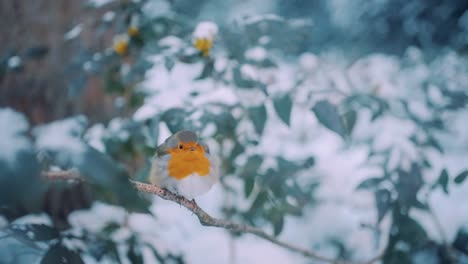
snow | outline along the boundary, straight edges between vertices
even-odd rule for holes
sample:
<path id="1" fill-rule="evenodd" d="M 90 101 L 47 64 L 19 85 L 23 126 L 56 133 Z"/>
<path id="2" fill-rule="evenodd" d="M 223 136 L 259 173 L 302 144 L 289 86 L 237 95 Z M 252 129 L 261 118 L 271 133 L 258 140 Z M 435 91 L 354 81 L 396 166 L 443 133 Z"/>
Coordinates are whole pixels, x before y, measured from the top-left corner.
<path id="1" fill-rule="evenodd" d="M 14 69 L 20 67 L 22 63 L 22 59 L 18 56 L 13 56 L 8 59 L 7 64 L 10 69 Z"/>
<path id="2" fill-rule="evenodd" d="M 77 116 L 79 117 L 57 121 L 44 125 L 37 127 L 33 130 L 33 134 L 35 135 L 36 139 L 36 144 L 39 149 L 44 149 L 51 150 L 59 152 L 64 149 L 72 150 L 73 153 L 82 153 L 84 150 L 84 146 L 81 140 L 79 140 L 79 136 L 84 132 L 86 122 L 86 118 L 83 116 Z"/>
<path id="3" fill-rule="evenodd" d="M 100 152 L 105 152 L 105 146 L 101 139 L 102 139 L 105 134 L 105 128 L 103 124 L 95 124 L 86 131 L 85 138 L 88 144 L 97 150 L 102 151 Z"/>
<path id="4" fill-rule="evenodd" d="M 6 164 L 12 167 L 16 166 L 16 158 L 17 154 L 21 151 L 31 151 L 32 149 L 31 142 L 25 135 L 29 127 L 28 123 L 25 117 L 21 114 L 11 109 L 7 108 L 0 108 L 0 150 L 0 160 L 6 161 Z"/>
<path id="5" fill-rule="evenodd" d="M 167 15 L 168 11 L 169 13 L 171 8 L 170 3 L 166 1 L 147 1 L 143 6 L 142 10 L 144 15 L 149 18 L 155 18 L 163 15 Z"/>
<path id="6" fill-rule="evenodd" d="M 163 38 L 158 42 L 159 46 L 160 46 L 164 48 L 168 48 L 172 51 L 176 51 L 181 49 L 182 48 L 184 43 L 183 42 L 180 38 L 173 36 L 168 36 Z"/>
<path id="7" fill-rule="evenodd" d="M 123 42 L 127 43 L 129 40 L 129 36 L 126 34 L 119 34 L 113 37 L 113 44 L 115 45 L 116 43 Z"/>
<path id="8" fill-rule="evenodd" d="M 116 0 L 89 0 L 89 4 L 90 4 L 95 7 L 97 8 L 102 7 L 115 1 Z"/>
<path id="9" fill-rule="evenodd" d="M 267 57 L 267 51 L 262 47 L 255 47 L 248 49 L 245 53 L 245 58 L 254 61 L 260 62 L 266 59 Z"/>
<path id="10" fill-rule="evenodd" d="M 0 216 L 0 229 L 4 229 L 8 224 L 8 220 L 3 216 Z"/>
<path id="11" fill-rule="evenodd" d="M 399 92 L 395 86 L 394 80 L 400 69 L 399 61 L 396 57 L 392 57 L 381 54 L 373 54 L 358 60 L 349 69 L 348 76 L 354 88 L 368 93 L 372 91 L 383 97 L 388 98 L 394 97 Z"/>
<path id="12" fill-rule="evenodd" d="M 106 204 L 99 202 L 95 202 L 89 210 L 84 210 L 74 211 L 69 215 L 68 220 L 71 225 L 77 228 L 85 229 L 91 232 L 98 232 L 103 229 L 107 225 L 112 223 L 116 223 L 120 225 L 123 225 L 126 216 L 126 212 L 123 208 Z M 100 221 L 96 221 L 97 218 Z"/>
<path id="13" fill-rule="evenodd" d="M 63 35 L 65 40 L 70 40 L 75 38 L 78 37 L 81 32 L 82 32 L 83 26 L 82 24 L 78 24 L 69 31 Z"/>
<path id="14" fill-rule="evenodd" d="M 253 15 L 243 19 L 243 23 L 247 25 L 256 23 L 267 20 L 276 21 L 283 21 L 285 20 L 281 17 L 277 15 L 273 14 L 263 14 L 261 15 Z"/>
<path id="15" fill-rule="evenodd" d="M 240 71 L 243 78 L 251 80 L 258 80 L 258 75 L 256 69 L 253 65 L 247 64 L 245 64 L 241 66 Z"/>
<path id="16" fill-rule="evenodd" d="M 112 11 L 109 11 L 105 12 L 102 16 L 102 20 L 106 22 L 112 22 L 114 19 L 116 15 L 116 13 Z"/>
<path id="17" fill-rule="evenodd" d="M 29 214 L 16 219 L 11 223 L 14 225 L 33 224 L 42 224 L 50 226 L 52 226 L 52 221 L 48 215 L 46 214 Z"/>
<path id="18" fill-rule="evenodd" d="M 203 21 L 198 24 L 195 29 L 193 34 L 193 38 L 196 39 L 203 39 L 214 40 L 218 32 L 218 27 L 214 22 L 208 21 Z"/>
<path id="19" fill-rule="evenodd" d="M 319 65 L 319 60 L 316 55 L 315 55 L 311 53 L 303 53 L 299 58 L 299 64 L 300 68 L 307 72 L 312 72 L 316 70 Z"/>

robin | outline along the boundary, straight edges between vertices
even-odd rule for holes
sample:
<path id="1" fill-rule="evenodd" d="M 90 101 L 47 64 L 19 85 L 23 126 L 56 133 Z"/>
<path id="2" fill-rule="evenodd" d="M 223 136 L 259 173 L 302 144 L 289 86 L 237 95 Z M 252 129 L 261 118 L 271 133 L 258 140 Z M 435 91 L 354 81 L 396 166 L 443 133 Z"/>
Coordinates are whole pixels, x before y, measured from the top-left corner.
<path id="1" fill-rule="evenodd" d="M 164 143 L 157 147 L 156 153 L 153 159 L 149 177 L 149 181 L 153 184 L 184 196 L 189 199 L 207 192 L 214 184 L 218 178 L 218 172 L 217 163 L 210 153 L 207 145 L 199 141 L 196 134 L 191 131 L 180 131 L 166 139 Z"/>

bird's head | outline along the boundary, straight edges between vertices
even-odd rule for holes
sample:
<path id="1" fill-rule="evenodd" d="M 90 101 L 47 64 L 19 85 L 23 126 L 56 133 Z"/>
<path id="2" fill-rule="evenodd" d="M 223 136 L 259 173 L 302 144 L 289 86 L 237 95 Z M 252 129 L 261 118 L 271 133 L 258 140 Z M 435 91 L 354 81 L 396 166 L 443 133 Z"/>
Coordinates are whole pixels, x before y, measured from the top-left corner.
<path id="1" fill-rule="evenodd" d="M 168 166 L 169 174 L 171 176 L 178 179 L 182 179 L 194 173 L 201 176 L 209 175 L 210 169 L 210 161 L 208 157 L 209 153 L 207 145 L 199 141 L 195 133 L 191 131 L 180 131 L 168 138 L 160 147 L 158 151 L 158 156 L 170 155 Z"/>

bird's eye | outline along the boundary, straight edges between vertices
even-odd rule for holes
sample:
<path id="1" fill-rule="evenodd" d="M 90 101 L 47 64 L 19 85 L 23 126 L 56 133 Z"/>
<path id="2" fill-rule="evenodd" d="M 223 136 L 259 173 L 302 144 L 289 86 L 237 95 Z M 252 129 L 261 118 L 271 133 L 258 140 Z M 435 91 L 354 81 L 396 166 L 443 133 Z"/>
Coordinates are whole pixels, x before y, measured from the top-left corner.
<path id="1" fill-rule="evenodd" d="M 179 145 L 179 149 L 183 149 L 183 146 L 181 145 Z"/>

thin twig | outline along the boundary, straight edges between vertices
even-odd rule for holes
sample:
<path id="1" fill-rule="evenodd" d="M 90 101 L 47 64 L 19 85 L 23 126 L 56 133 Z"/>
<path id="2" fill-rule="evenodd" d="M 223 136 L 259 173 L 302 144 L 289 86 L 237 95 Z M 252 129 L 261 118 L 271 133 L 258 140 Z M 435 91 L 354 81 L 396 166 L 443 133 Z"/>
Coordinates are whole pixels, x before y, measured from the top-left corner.
<path id="1" fill-rule="evenodd" d="M 191 200 L 154 185 L 131 180 L 131 183 L 141 192 L 153 194 L 159 196 L 160 198 L 174 202 L 186 208 L 196 215 L 202 225 L 207 226 L 223 228 L 231 231 L 243 233 L 249 233 L 269 241 L 272 243 L 289 250 L 300 254 L 306 257 L 328 263 L 337 264 L 356 264 L 359 262 L 351 262 L 329 258 L 312 251 L 281 241 L 259 228 L 247 225 L 237 223 L 227 220 L 214 218 L 199 207 L 195 200 Z M 43 173 L 43 178 L 50 180 L 66 180 L 68 179 L 79 180 L 83 179 L 75 173 L 64 171 L 62 172 L 47 172 Z M 358 263 L 367 264 L 371 264 L 379 260 L 384 255 L 381 253 L 367 261 L 361 262 Z"/>

